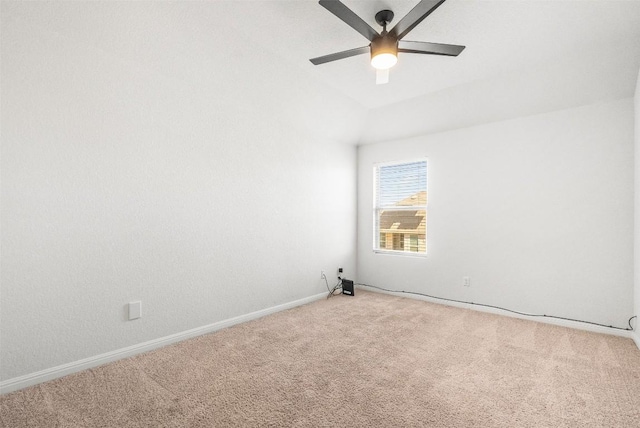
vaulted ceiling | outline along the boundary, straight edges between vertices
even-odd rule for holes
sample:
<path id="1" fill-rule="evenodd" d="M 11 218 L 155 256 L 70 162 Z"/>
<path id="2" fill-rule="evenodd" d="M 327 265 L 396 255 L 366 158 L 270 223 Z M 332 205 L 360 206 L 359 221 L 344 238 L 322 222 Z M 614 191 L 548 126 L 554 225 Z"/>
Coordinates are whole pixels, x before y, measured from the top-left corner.
<path id="1" fill-rule="evenodd" d="M 548 1 L 448 0 L 404 39 L 466 45 L 465 51 L 458 57 L 402 54 L 391 72 L 389 85 L 378 85 L 367 54 L 317 66 L 310 64 L 309 58 L 367 45 L 368 41 L 313 0 L 215 1 L 197 2 L 17 2 L 18 8 L 3 2 L 3 12 L 43 29 L 147 66 L 173 78 L 186 79 L 225 102 L 236 103 L 242 97 L 267 109 L 280 108 L 295 120 L 336 139 L 352 143 L 366 143 L 406 137 L 632 96 L 640 64 L 640 1 L 612 1 L 602 0 Z M 348 6 L 377 30 L 374 14 L 381 9 L 392 9 L 398 22 L 419 0 L 342 0 Z"/>
<path id="2" fill-rule="evenodd" d="M 367 54 L 317 66 L 310 65 L 306 59 L 368 44 L 365 39 L 314 1 L 290 2 L 266 2 L 244 4 L 245 12 L 251 19 L 250 33 L 283 57 L 367 108 L 368 117 L 359 142 L 372 142 L 444 130 L 581 105 L 599 101 L 633 96 L 640 60 L 640 1 L 577 0 L 573 1 L 494 1 L 448 0 L 418 26 L 404 39 L 466 45 L 465 51 L 458 57 L 400 54 L 399 62 L 391 71 L 389 84 L 375 86 L 375 76 Z M 374 14 L 381 9 L 393 9 L 396 22 L 417 4 L 417 0 L 382 0 L 368 1 L 344 0 L 343 2 L 377 30 Z"/>

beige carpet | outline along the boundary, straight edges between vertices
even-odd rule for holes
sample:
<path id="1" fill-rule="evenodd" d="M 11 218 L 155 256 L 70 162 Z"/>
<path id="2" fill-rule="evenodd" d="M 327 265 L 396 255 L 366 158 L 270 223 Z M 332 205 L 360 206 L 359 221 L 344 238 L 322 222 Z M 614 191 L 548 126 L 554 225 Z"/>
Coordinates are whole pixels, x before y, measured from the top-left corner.
<path id="1" fill-rule="evenodd" d="M 358 290 L 355 297 L 339 296 L 294 309 L 0 397 L 0 419 L 4 427 L 240 427 L 245 426 L 306 427 L 640 427 L 640 352 L 630 339 L 602 335 Z"/>

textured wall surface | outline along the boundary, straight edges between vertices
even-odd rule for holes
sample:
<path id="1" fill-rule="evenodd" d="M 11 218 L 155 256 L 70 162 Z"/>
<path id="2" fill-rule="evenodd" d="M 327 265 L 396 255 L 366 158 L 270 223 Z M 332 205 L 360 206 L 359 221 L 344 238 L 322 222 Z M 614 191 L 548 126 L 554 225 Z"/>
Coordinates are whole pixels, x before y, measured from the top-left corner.
<path id="1" fill-rule="evenodd" d="M 520 311 L 568 317 L 625 327 L 633 308 L 633 100 L 619 100 L 409 139 L 359 147 L 358 279 L 362 282 L 392 288 L 401 284 L 404 289 L 450 298 L 501 306 Z M 377 162 L 417 158 L 428 157 L 427 257 L 417 257 L 375 254 L 372 250 L 372 166 Z M 462 287 L 462 276 L 471 276 L 471 287 Z"/>
<path id="2" fill-rule="evenodd" d="M 639 71 L 635 94 L 635 177 L 635 218 L 634 241 L 634 293 L 634 315 L 640 315 L 640 71 Z M 634 326 L 636 330 L 634 333 L 636 342 L 640 348 L 640 335 L 637 330 L 640 328 L 640 321 L 636 318 Z"/>
<path id="3" fill-rule="evenodd" d="M 316 294 L 327 289 L 319 274 L 322 268 L 331 276 L 341 264 L 348 275 L 355 275 L 356 167 L 355 138 L 364 114 L 357 104 L 310 79 L 295 77 L 286 64 L 273 63 L 267 52 L 253 50 L 250 57 L 241 49 L 242 33 L 237 34 L 232 45 L 215 37 L 209 24 L 231 4 L 203 3 L 72 2 L 64 3 L 2 2 L 2 189 L 0 380 L 6 380 Z M 141 299 L 144 317 L 127 322 L 125 304 Z M 218 23 L 217 32 L 231 32 L 230 23 Z M 250 66 L 258 60 L 263 68 Z"/>

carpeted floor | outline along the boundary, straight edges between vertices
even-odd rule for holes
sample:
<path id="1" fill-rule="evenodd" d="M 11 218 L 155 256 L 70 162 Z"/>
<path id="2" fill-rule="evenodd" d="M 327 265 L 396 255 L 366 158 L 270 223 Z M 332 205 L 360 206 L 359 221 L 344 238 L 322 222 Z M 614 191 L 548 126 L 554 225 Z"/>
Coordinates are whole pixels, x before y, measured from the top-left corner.
<path id="1" fill-rule="evenodd" d="M 640 352 L 630 339 L 597 334 L 359 290 L 356 297 L 339 296 L 297 308 L 0 397 L 0 419 L 3 427 L 241 427 L 245 426 L 314 427 L 640 427 Z"/>

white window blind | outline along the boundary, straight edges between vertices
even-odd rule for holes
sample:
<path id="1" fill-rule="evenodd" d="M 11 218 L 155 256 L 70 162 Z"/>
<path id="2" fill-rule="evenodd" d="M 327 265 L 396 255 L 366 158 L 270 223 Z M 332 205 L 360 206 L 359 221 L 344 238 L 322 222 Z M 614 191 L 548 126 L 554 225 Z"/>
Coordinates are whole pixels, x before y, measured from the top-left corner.
<path id="1" fill-rule="evenodd" d="M 374 166 L 374 250 L 407 253 L 426 253 L 426 224 L 427 202 L 427 160 L 422 160 L 408 162 L 388 164 L 379 164 Z"/>

